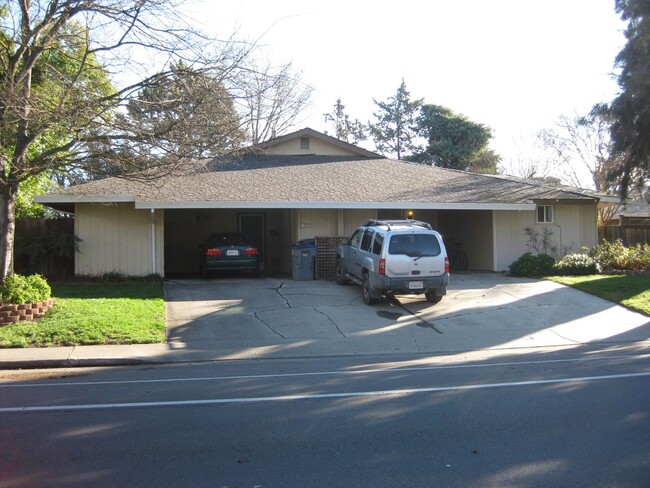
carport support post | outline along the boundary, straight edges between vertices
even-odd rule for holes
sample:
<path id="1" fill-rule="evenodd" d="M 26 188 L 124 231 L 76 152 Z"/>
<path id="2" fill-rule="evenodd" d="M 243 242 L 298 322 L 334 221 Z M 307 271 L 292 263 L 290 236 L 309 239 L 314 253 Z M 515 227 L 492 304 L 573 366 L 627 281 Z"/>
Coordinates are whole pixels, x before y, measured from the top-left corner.
<path id="1" fill-rule="evenodd" d="M 155 235 L 156 231 L 155 226 L 155 209 L 151 208 L 151 244 L 152 266 L 152 274 L 156 274 L 156 240 Z"/>

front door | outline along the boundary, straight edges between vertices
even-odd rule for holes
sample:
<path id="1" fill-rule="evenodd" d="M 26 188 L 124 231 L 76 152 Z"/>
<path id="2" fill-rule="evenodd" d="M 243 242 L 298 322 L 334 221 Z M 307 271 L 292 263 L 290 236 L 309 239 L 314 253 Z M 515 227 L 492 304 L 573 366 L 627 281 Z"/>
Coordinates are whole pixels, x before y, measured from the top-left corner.
<path id="1" fill-rule="evenodd" d="M 264 214 L 239 214 L 239 230 L 242 234 L 246 235 L 257 248 L 259 252 L 259 260 L 261 269 L 265 270 L 265 218 Z"/>

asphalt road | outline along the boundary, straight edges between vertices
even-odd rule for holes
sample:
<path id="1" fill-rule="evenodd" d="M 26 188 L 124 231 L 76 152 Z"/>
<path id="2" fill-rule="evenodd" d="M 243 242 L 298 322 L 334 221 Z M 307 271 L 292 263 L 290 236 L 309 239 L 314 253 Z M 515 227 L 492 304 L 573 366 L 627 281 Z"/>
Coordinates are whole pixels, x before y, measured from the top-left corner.
<path id="1" fill-rule="evenodd" d="M 650 487 L 650 352 L 645 346 L 566 348 L 555 352 L 510 351 L 486 356 L 380 356 L 224 362 L 164 366 L 33 372 L 0 376 L 0 487 L 80 486 L 231 487 L 539 487 Z"/>

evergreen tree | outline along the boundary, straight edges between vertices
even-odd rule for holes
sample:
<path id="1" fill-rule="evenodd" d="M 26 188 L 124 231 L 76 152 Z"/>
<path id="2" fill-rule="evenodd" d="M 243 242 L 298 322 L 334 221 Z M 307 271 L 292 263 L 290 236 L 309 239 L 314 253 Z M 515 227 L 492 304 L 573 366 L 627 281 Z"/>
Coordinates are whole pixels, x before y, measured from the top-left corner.
<path id="1" fill-rule="evenodd" d="M 349 115 L 345 111 L 345 105 L 343 105 L 341 98 L 338 98 L 335 103 L 333 112 L 331 113 L 324 114 L 325 122 L 331 122 L 334 126 L 334 137 L 352 144 L 356 144 L 366 139 L 366 126 L 357 119 L 351 120 Z"/>
<path id="2" fill-rule="evenodd" d="M 163 71 L 128 104 L 128 116 L 134 124 L 138 125 L 141 131 L 149 133 L 152 139 L 156 140 L 157 151 L 166 155 L 173 153 L 179 156 L 196 159 L 213 158 L 237 148 L 245 140 L 245 134 L 241 127 L 241 123 L 235 110 L 233 100 L 221 81 L 206 73 L 191 68 L 181 61 L 172 64 L 169 70 Z"/>
<path id="3" fill-rule="evenodd" d="M 492 136 L 491 129 L 485 125 L 474 122 L 444 106 L 427 104 L 422 106 L 420 116 L 418 120 L 418 129 L 420 136 L 426 139 L 427 145 L 423 150 L 414 154 L 410 159 L 414 161 L 431 164 L 439 167 L 485 173 L 495 174 L 500 157 L 487 147 Z"/>
<path id="4" fill-rule="evenodd" d="M 640 185 L 650 177 L 650 2 L 646 0 L 616 0 L 615 7 L 622 19 L 628 22 L 625 34 L 627 42 L 616 58 L 616 64 L 620 69 L 618 80 L 621 91 L 609 107 L 613 121 L 611 129 L 614 150 L 622 154 L 623 164 L 610 174 L 619 183 L 622 196 L 627 195 L 629 187 Z"/>
<path id="5" fill-rule="evenodd" d="M 401 159 L 419 148 L 417 141 L 417 125 L 416 121 L 419 110 L 423 103 L 422 99 L 411 101 L 409 92 L 403 79 L 396 93 L 383 103 L 373 99 L 379 110 L 374 115 L 376 123 L 369 123 L 369 130 L 378 151 Z"/>

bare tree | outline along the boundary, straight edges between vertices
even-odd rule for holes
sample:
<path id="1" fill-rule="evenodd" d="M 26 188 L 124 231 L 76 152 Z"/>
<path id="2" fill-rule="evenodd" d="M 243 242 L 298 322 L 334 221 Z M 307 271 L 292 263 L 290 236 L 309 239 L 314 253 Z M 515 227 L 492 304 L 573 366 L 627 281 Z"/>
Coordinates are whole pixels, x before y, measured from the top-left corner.
<path id="1" fill-rule="evenodd" d="M 617 189 L 613 186 L 609 177 L 613 169 L 620 166 L 621 154 L 614 152 L 610 134 L 610 128 L 611 124 L 608 112 L 596 106 L 587 116 L 575 115 L 571 117 L 564 115 L 560 117 L 555 128 L 541 131 L 537 136 L 554 156 L 558 169 L 569 184 L 578 187 L 590 187 L 601 193 L 612 194 L 617 193 Z M 609 221 L 620 207 L 616 205 L 601 205 L 598 209 L 598 221 L 603 224 Z"/>
<path id="2" fill-rule="evenodd" d="M 73 171 L 105 172 L 126 177 L 157 177 L 165 173 L 184 170 L 199 155 L 215 156 L 233 148 L 232 133 L 227 130 L 215 139 L 215 132 L 197 132 L 198 124 L 188 122 L 188 115 L 205 113 L 206 104 L 214 102 L 205 88 L 219 86 L 229 93 L 236 108 L 262 105 L 260 100 L 271 103 L 240 124 L 250 129 L 254 142 L 268 133 L 253 127 L 259 117 L 279 131 L 304 105 L 305 96 L 294 99 L 289 68 L 256 70 L 250 60 L 255 44 L 238 42 L 233 37 L 221 40 L 207 37 L 186 23 L 177 8 L 178 0 L 13 0 L 0 6 L 0 154 L 2 169 L 0 173 L 0 279 L 12 272 L 16 194 L 20 183 L 39 174 Z M 145 123 L 133 113 L 133 104 L 145 100 L 146 90 L 162 93 L 159 88 L 172 82 L 178 86 L 202 87 L 191 105 L 185 105 L 177 89 L 153 98 L 159 109 L 176 105 L 181 115 L 167 119 L 165 123 Z M 173 69 L 179 62 L 189 69 Z"/>
<path id="3" fill-rule="evenodd" d="M 242 114 L 245 129 L 250 138 L 250 142 L 255 145 L 281 134 L 294 124 L 298 115 L 309 106 L 312 91 L 312 87 L 303 82 L 290 63 L 279 67 L 274 67 L 267 62 L 261 63 L 252 61 L 240 74 L 240 79 L 236 89 L 232 90 L 239 110 Z"/>
<path id="4" fill-rule="evenodd" d="M 514 141 L 515 145 L 514 155 L 501 169 L 502 172 L 525 179 L 548 181 L 550 177 L 553 178 L 552 173 L 553 168 L 551 160 L 546 150 L 537 138 L 531 140 L 522 137 L 518 140 Z M 558 184 L 560 179 L 557 179 Z"/>
<path id="5" fill-rule="evenodd" d="M 559 118 L 555 128 L 542 130 L 538 135 L 545 147 L 549 149 L 554 156 L 558 170 L 570 185 L 578 187 L 591 187 L 597 191 L 605 193 L 612 189 L 607 178 L 608 173 L 616 164 L 609 132 L 610 124 L 606 115 L 598 112 L 593 112 L 585 116 L 576 115 L 572 116 L 563 115 Z M 590 180 L 585 180 L 586 175 Z"/>

